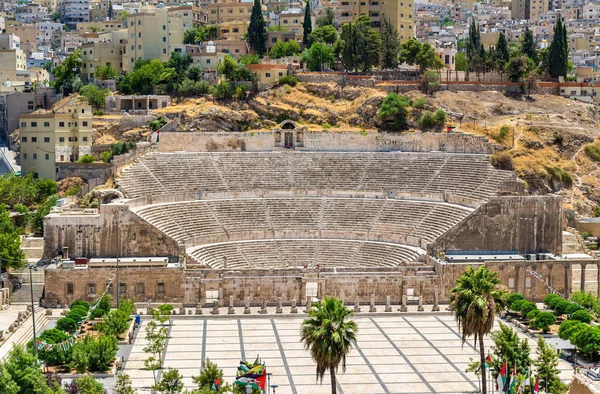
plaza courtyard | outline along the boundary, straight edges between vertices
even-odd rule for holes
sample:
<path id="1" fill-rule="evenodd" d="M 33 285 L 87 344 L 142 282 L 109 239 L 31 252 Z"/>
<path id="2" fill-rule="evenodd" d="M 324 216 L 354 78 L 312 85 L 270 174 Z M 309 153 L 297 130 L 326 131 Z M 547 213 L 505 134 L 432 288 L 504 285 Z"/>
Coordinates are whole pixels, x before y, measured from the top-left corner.
<path id="1" fill-rule="evenodd" d="M 358 326 L 358 346 L 350 352 L 345 373 L 338 372 L 338 392 L 343 394 L 358 393 L 470 393 L 478 390 L 478 380 L 474 373 L 464 373 L 471 359 L 479 358 L 471 341 L 462 345 L 454 320 L 449 314 L 415 314 L 397 315 L 354 315 Z M 193 388 L 192 375 L 198 375 L 202 360 L 209 359 L 223 369 L 225 381 L 233 382 L 239 360 L 247 358 L 252 361 L 259 355 L 266 365 L 277 394 L 298 393 L 330 393 L 330 375 L 324 376 L 323 385 L 315 383 L 315 365 L 299 340 L 299 330 L 304 315 L 280 315 L 271 314 L 264 316 L 182 316 L 173 318 L 167 347 L 164 358 L 166 367 L 177 368 L 184 378 L 185 389 Z M 142 369 L 147 354 L 142 351 L 146 343 L 144 337 L 147 320 L 143 320 L 141 329 L 137 331 L 134 343 L 124 367 L 132 379 L 133 385 L 141 393 L 149 393 L 154 380 L 152 372 Z M 571 380 L 572 368 L 567 362 L 560 360 L 561 379 L 567 383 Z M 529 338 L 531 353 L 535 356 L 536 342 Z M 487 337 L 486 348 L 492 344 Z"/>

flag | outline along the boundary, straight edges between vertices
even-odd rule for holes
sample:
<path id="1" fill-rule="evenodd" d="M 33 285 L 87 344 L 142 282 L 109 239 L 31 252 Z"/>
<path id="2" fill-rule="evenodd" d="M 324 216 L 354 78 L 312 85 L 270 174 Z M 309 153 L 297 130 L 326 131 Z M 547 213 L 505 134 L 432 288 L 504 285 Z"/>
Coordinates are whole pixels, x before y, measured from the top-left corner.
<path id="1" fill-rule="evenodd" d="M 533 393 L 536 394 L 539 392 L 539 377 L 536 377 L 536 380 L 535 385 L 533 389 Z"/>
<path id="2" fill-rule="evenodd" d="M 527 374 L 522 386 L 524 387 L 532 385 L 531 384 L 530 373 L 531 372 L 527 371 Z"/>
<path id="3" fill-rule="evenodd" d="M 515 361 L 514 366 L 512 376 L 510 380 L 509 393 L 512 394 L 516 394 L 516 383 L 517 385 L 516 376 L 517 373 L 516 368 L 516 363 Z"/>
<path id="4" fill-rule="evenodd" d="M 497 380 L 497 392 L 500 393 L 505 393 L 505 389 L 504 391 L 506 381 L 507 373 L 507 362 L 505 361 L 498 375 Z"/>
<path id="5" fill-rule="evenodd" d="M 493 360 L 492 359 L 490 355 L 488 355 L 486 359 L 486 362 L 489 363 Z"/>

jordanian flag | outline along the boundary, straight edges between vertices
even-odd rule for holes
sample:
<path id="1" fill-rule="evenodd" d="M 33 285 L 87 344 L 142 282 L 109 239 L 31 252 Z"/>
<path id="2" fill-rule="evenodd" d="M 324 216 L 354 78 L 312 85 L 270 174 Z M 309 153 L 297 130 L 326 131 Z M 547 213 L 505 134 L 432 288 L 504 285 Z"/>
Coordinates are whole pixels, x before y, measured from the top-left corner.
<path id="1" fill-rule="evenodd" d="M 507 362 L 505 361 L 498 375 L 497 380 L 497 393 L 502 394 L 506 392 L 505 390 L 505 386 L 507 381 Z"/>
<path id="2" fill-rule="evenodd" d="M 535 385 L 533 390 L 534 394 L 538 394 L 539 390 L 539 377 L 536 377 L 536 380 Z"/>

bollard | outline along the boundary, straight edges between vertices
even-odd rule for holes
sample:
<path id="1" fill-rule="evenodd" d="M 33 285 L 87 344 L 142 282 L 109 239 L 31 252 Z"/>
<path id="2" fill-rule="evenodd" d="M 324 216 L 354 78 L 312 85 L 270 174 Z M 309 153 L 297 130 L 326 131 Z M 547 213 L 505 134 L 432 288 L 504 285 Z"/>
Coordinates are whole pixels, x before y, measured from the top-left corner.
<path id="1" fill-rule="evenodd" d="M 386 296 L 386 301 L 385 312 L 392 312 L 392 308 L 390 304 L 390 296 Z"/>
<path id="2" fill-rule="evenodd" d="M 233 296 L 229 296 L 229 303 L 228 314 L 235 314 L 234 304 L 233 300 Z"/>
<path id="3" fill-rule="evenodd" d="M 276 309 L 276 313 L 279 314 L 283 313 L 282 302 L 282 297 L 278 297 L 278 304 Z"/>
<path id="4" fill-rule="evenodd" d="M 370 301 L 370 307 L 369 312 L 377 312 L 377 309 L 375 305 L 375 295 L 373 294 L 371 294 Z"/>
<path id="5" fill-rule="evenodd" d="M 357 297 L 355 300 L 354 312 L 359 313 L 361 312 L 361 308 L 360 305 L 359 300 Z"/>

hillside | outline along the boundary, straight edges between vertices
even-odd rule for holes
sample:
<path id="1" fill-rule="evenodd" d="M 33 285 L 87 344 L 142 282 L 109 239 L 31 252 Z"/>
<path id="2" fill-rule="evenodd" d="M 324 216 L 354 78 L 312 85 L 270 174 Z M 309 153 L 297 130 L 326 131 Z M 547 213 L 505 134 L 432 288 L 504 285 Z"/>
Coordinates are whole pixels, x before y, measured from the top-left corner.
<path id="1" fill-rule="evenodd" d="M 586 155 L 584 148 L 587 144 L 597 143 L 600 136 L 600 110 L 590 105 L 551 95 L 533 95 L 531 99 L 506 97 L 502 92 L 462 92 L 440 91 L 428 97 L 414 91 L 407 94 L 411 99 L 426 98 L 427 104 L 423 110 L 410 109 L 408 122 L 409 132 L 419 127 L 416 120 L 423 111 L 441 108 L 447 111 L 449 122 L 458 126 L 457 130 L 486 136 L 502 145 L 513 159 L 514 170 L 527 184 L 528 190 L 534 194 L 558 193 L 564 196 L 566 208 L 575 210 L 581 216 L 593 216 L 596 206 L 600 204 L 600 166 Z M 376 89 L 349 87 L 342 88 L 332 83 L 309 83 L 294 87 L 280 86 L 267 90 L 248 100 L 228 103 L 222 103 L 206 98 L 174 100 L 171 106 L 154 111 L 154 115 L 180 119 L 180 130 L 193 132 L 263 130 L 268 129 L 285 119 L 292 119 L 306 126 L 311 130 L 376 132 L 380 125 L 376 113 L 386 93 Z M 120 120 L 113 116 L 98 118 L 94 141 L 107 143 L 119 139 L 134 140 L 147 135 L 144 125 L 125 132 L 114 124 Z M 504 136 L 499 132 L 503 126 Z"/>

